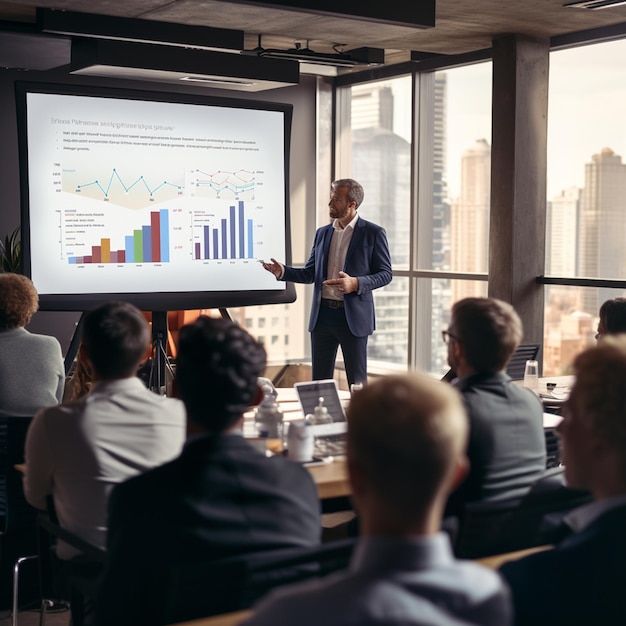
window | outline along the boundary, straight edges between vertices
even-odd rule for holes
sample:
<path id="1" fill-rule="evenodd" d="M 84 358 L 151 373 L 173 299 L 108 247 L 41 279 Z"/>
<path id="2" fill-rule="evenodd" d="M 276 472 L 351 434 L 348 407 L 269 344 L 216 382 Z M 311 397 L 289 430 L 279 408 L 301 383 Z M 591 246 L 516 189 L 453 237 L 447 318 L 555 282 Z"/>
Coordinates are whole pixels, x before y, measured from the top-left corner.
<path id="1" fill-rule="evenodd" d="M 349 134 L 352 176 L 364 182 L 365 196 L 362 215 L 386 227 L 389 240 L 394 274 L 393 283 L 375 292 L 377 328 L 368 345 L 370 369 L 418 368 L 438 372 L 445 367 L 446 351 L 440 340 L 441 325 L 455 300 L 468 295 L 486 295 L 490 188 L 491 62 L 448 70 L 420 74 L 358 84 L 345 89 L 350 100 L 350 134 L 339 131 L 339 137 Z"/>
<path id="2" fill-rule="evenodd" d="M 592 279 L 626 279 L 626 126 L 623 121 L 623 104 L 626 100 L 626 67 L 622 61 L 626 52 L 626 39 L 553 52 L 550 58 L 548 133 L 546 275 L 554 277 Z M 566 285 L 546 285 L 545 298 L 544 352 L 544 375 L 555 375 L 566 372 L 575 354 L 594 341 L 599 306 L 607 299 L 625 295 L 626 291 L 598 286 L 570 286 Z"/>

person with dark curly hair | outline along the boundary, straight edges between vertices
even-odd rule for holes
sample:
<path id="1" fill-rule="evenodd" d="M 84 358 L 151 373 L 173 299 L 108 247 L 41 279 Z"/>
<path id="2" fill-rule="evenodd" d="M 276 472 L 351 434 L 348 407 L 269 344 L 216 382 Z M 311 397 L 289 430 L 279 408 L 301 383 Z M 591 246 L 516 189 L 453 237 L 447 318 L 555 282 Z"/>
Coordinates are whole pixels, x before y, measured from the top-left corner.
<path id="1" fill-rule="evenodd" d="M 37 290 L 31 280 L 25 276 L 12 273 L 0 273 L 0 415 L 32 417 L 39 409 L 58 404 L 62 399 L 65 381 L 65 373 L 61 347 L 57 339 L 51 336 L 30 333 L 25 327 L 38 309 L 39 301 Z"/>
<path id="2" fill-rule="evenodd" d="M 243 413 L 263 398 L 258 382 L 266 366 L 266 351 L 246 330 L 225 319 L 202 317 L 180 330 L 176 375 L 176 383 L 187 410 L 188 438 L 180 457 L 115 487 L 109 505 L 108 564 L 100 594 L 98 625 L 137 626 L 164 623 L 164 609 L 168 608 L 168 623 L 190 619 L 190 606 L 180 606 L 180 600 L 171 589 L 176 572 L 197 564 L 239 555 L 280 548 L 316 546 L 321 540 L 320 506 L 316 487 L 310 473 L 299 464 L 280 456 L 268 458 L 242 437 Z M 209 587 L 203 593 L 215 595 L 211 600 L 218 610 L 225 599 Z"/>

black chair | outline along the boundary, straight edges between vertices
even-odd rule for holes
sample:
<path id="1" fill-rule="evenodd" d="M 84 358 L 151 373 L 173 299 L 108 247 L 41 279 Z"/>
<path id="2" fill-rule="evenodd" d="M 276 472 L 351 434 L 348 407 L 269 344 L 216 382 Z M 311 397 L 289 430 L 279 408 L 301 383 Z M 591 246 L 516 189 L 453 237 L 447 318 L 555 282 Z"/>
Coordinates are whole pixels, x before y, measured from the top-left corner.
<path id="1" fill-rule="evenodd" d="M 106 563 L 107 554 L 105 550 L 90 543 L 59 525 L 51 498 L 49 498 L 48 512 L 40 512 L 38 519 L 40 594 L 43 615 L 48 604 L 47 597 L 69 602 L 72 606 L 72 623 L 76 626 L 81 624 L 84 598 L 96 598 L 99 592 L 100 583 Z M 70 565 L 56 557 L 56 545 L 60 539 L 82 553 L 81 559 L 72 561 Z"/>
<path id="2" fill-rule="evenodd" d="M 544 428 L 545 443 L 546 449 L 546 469 L 556 468 L 561 466 L 561 456 L 559 442 L 554 428 Z"/>
<path id="3" fill-rule="evenodd" d="M 501 501 L 467 503 L 459 520 L 459 527 L 454 550 L 457 557 L 472 559 L 504 553 L 552 543 L 557 535 L 557 527 L 565 514 L 575 508 L 590 501 L 591 497 L 589 492 L 566 487 L 563 481 L 563 467 L 559 467 L 549 470 L 533 484 L 525 496 Z"/>
<path id="4" fill-rule="evenodd" d="M 514 380 L 522 380 L 524 377 L 525 365 L 527 360 L 535 360 L 540 348 L 540 344 L 523 344 L 518 347 L 507 364 L 506 373 Z M 449 369 L 440 379 L 444 382 L 451 382 L 456 378 L 456 374 L 453 369 Z"/>
<path id="5" fill-rule="evenodd" d="M 0 607 L 5 608 L 11 605 L 13 599 L 11 592 L 16 562 L 25 555 L 35 555 L 37 550 L 37 510 L 29 505 L 23 494 L 22 475 L 13 465 L 24 462 L 24 445 L 27 431 L 32 418 L 19 416 L 0 416 Z M 25 595 L 36 597 L 38 593 L 37 571 L 32 567 L 32 571 L 28 571 L 22 586 Z"/>
<path id="6" fill-rule="evenodd" d="M 308 548 L 286 548 L 243 555 L 211 562 L 182 563 L 171 570 L 167 588 L 165 607 L 160 607 L 160 624 L 168 624 L 191 620 L 203 617 L 250 608 L 255 602 L 272 589 L 282 585 L 325 575 L 347 567 L 357 539 L 346 539 Z"/>
<path id="7" fill-rule="evenodd" d="M 518 347 L 507 364 L 506 373 L 514 380 L 521 380 L 524 378 L 525 366 L 527 360 L 536 360 L 541 344 L 523 344 L 518 346 Z"/>

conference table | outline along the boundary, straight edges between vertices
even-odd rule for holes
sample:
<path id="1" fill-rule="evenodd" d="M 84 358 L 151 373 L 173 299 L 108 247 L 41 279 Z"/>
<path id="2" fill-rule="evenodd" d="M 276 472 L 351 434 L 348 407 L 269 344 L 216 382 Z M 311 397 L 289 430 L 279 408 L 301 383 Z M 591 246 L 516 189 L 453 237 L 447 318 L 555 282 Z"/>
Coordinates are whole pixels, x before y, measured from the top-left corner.
<path id="1" fill-rule="evenodd" d="M 317 486 L 320 500 L 325 500 L 350 496 L 351 492 L 349 484 L 345 457 L 341 456 L 327 457 L 323 463 L 305 466 L 312 475 Z M 287 424 L 292 421 L 302 420 L 304 416 L 295 388 L 291 387 L 276 388 L 278 404 L 283 415 L 283 424 Z M 256 410 L 252 409 L 244 415 L 244 437 L 277 454 L 282 450 L 282 440 L 262 440 L 255 437 L 254 416 Z M 345 409 L 350 399 L 350 392 L 343 390 L 339 390 L 339 397 Z"/>
<path id="2" fill-rule="evenodd" d="M 308 466 L 308 470 L 312 475 L 318 488 L 319 496 L 321 500 L 351 496 L 345 457 L 329 458 L 323 465 Z M 552 409 L 559 408 L 569 395 L 569 391 L 574 380 L 573 376 L 540 377 L 539 384 L 539 393 L 546 409 Z M 282 411 L 284 422 L 303 419 L 303 415 L 295 388 L 277 388 L 277 400 Z M 561 420 L 561 416 L 547 410 L 543 415 L 543 423 L 544 429 L 554 429 Z M 246 424 L 249 433 L 254 431 L 254 410 L 246 413 Z M 349 401 L 350 395 L 348 391 L 340 390 L 338 395 L 345 407 Z M 555 387 L 551 390 L 547 387 L 547 383 L 555 383 Z M 280 447 L 280 442 L 276 442 L 276 446 Z M 524 381 L 516 381 L 522 385 Z"/>

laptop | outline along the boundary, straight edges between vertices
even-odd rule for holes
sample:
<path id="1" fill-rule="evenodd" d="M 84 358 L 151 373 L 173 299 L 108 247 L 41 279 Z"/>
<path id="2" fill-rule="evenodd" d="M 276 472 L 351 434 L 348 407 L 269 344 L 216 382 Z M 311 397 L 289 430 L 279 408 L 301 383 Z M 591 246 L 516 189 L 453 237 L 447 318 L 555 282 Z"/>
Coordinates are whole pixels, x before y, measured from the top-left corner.
<path id="1" fill-rule="evenodd" d="M 330 415 L 333 422 L 346 422 L 346 416 L 339 395 L 337 384 L 333 378 L 323 380 L 300 382 L 294 384 L 295 389 L 304 415 L 313 414 L 315 407 L 318 406 L 320 396 L 324 399 L 323 403 Z"/>
<path id="2" fill-rule="evenodd" d="M 316 440 L 316 448 L 322 456 L 333 456 L 345 454 L 345 448 L 347 428 L 346 415 L 339 394 L 335 379 L 326 379 L 315 381 L 300 382 L 294 384 L 304 415 L 313 414 L 315 408 L 318 404 L 320 397 L 324 399 L 324 404 L 332 420 L 332 423 L 314 425 L 310 427 Z"/>

